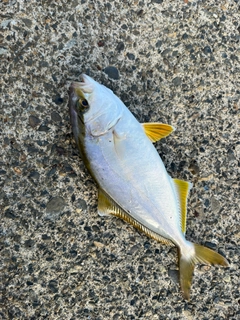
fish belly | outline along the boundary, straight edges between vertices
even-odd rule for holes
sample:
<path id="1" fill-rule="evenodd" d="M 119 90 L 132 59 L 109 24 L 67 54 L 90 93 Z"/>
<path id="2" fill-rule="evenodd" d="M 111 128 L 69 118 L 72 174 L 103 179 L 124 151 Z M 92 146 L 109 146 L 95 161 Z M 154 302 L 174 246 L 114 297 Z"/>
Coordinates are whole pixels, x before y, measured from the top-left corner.
<path id="1" fill-rule="evenodd" d="M 89 161 L 91 173 L 101 188 L 125 211 L 144 226 L 166 238 L 176 243 L 178 238 L 182 238 L 182 233 L 180 227 L 179 209 L 177 201 L 170 178 L 155 148 L 145 134 L 140 124 L 136 121 L 127 121 L 122 118 L 117 125 L 104 135 L 95 138 L 91 137 L 85 139 L 85 148 L 88 161 Z"/>

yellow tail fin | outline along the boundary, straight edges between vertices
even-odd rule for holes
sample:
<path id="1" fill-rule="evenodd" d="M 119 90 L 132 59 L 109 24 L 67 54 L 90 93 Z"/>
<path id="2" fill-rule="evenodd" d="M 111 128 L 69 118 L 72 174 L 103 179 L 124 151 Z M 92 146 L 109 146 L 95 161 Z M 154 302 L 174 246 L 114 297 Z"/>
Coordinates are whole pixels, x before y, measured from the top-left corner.
<path id="1" fill-rule="evenodd" d="M 199 262 L 199 263 L 210 264 L 215 264 L 225 266 L 229 266 L 229 265 L 226 259 L 222 256 L 216 252 L 206 247 L 196 244 L 194 244 L 195 255 L 191 258 L 190 259 L 185 257 L 180 253 L 179 263 L 180 275 L 180 279 L 181 291 L 182 289 L 184 299 L 189 300 L 190 296 L 190 291 L 193 273 L 195 264 Z"/>

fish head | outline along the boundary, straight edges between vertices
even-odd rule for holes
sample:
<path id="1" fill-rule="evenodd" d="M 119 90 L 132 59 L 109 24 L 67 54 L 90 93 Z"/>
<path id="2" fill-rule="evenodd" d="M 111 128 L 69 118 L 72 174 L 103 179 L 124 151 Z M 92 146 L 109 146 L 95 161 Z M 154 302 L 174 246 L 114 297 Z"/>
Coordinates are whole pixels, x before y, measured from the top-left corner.
<path id="1" fill-rule="evenodd" d="M 103 134 L 115 123 L 119 120 L 122 110 L 123 104 L 112 91 L 103 85 L 100 84 L 87 75 L 83 74 L 81 82 L 73 82 L 69 89 L 69 106 L 72 126 L 74 135 L 76 140 L 79 138 L 79 134 L 84 126 L 84 132 L 90 132 L 94 136 Z"/>
<path id="2" fill-rule="evenodd" d="M 89 112 L 90 106 L 88 100 L 91 100 L 92 94 L 94 90 L 94 83 L 91 78 L 85 75 L 82 75 L 82 82 L 74 82 L 70 85 L 69 92 L 69 108 L 72 127 L 75 139 L 77 141 L 81 132 L 82 134 L 85 124 L 85 113 Z"/>

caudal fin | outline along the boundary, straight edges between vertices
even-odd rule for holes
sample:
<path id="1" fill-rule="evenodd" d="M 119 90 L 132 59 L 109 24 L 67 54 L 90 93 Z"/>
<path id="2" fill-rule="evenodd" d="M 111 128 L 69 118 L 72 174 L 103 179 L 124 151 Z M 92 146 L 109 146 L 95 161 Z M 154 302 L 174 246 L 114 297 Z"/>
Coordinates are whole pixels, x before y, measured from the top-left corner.
<path id="1" fill-rule="evenodd" d="M 194 246 L 195 253 L 191 258 L 183 256 L 180 251 L 179 263 L 180 275 L 180 281 L 181 289 L 183 293 L 184 299 L 189 300 L 190 296 L 190 291 L 192 279 L 194 268 L 196 263 L 200 263 L 216 265 L 229 266 L 229 265 L 226 259 L 222 256 L 216 252 L 206 247 L 197 244 L 193 244 Z"/>

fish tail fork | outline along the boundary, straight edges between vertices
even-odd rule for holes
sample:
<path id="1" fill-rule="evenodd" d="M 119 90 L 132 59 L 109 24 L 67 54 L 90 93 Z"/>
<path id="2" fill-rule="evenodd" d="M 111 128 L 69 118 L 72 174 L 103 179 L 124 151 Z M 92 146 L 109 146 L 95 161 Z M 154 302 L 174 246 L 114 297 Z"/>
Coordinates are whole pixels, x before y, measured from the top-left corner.
<path id="1" fill-rule="evenodd" d="M 190 257 L 185 255 L 180 252 L 179 255 L 179 260 L 180 280 L 180 284 L 184 299 L 189 300 L 190 298 L 190 291 L 193 274 L 194 268 L 196 263 L 199 263 L 215 265 L 229 266 L 228 262 L 227 261 L 223 256 L 212 250 L 206 247 L 197 244 L 193 244 L 195 253 Z"/>

